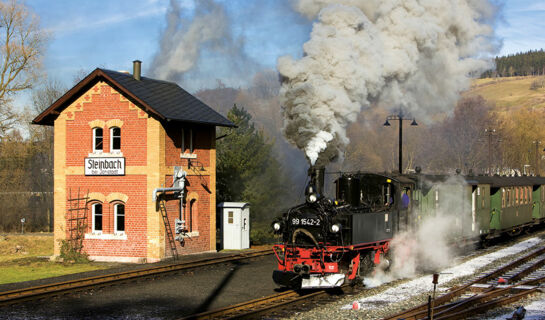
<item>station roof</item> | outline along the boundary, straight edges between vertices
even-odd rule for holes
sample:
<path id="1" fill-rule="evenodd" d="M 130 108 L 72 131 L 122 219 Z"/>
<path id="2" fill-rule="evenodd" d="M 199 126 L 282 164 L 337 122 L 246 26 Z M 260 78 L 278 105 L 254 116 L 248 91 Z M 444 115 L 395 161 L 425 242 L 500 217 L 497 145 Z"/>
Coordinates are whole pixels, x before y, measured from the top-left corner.
<path id="1" fill-rule="evenodd" d="M 34 119 L 31 123 L 43 125 L 53 125 L 56 118 L 62 111 L 99 81 L 104 81 L 146 112 L 162 120 L 187 122 L 217 126 L 236 127 L 233 123 L 194 96 L 189 93 L 175 83 L 143 77 L 137 81 L 131 74 L 104 69 L 97 68 Z"/>

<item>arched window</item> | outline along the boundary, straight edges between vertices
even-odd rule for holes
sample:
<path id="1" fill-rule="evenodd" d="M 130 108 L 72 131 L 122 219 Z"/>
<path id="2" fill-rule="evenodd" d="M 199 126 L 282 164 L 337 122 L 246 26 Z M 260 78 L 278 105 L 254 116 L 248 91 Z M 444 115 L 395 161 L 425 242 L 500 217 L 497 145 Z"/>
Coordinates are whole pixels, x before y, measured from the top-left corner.
<path id="1" fill-rule="evenodd" d="M 91 208 L 92 208 L 92 232 L 98 233 L 102 233 L 103 227 L 103 207 L 101 203 L 94 203 Z"/>
<path id="2" fill-rule="evenodd" d="M 113 127 L 111 128 L 110 129 L 110 152 L 119 152 L 121 148 L 121 128 L 117 127 Z"/>
<path id="3" fill-rule="evenodd" d="M 191 232 L 196 231 L 197 227 L 196 222 L 196 213 L 197 215 L 196 208 L 196 199 L 192 199 L 190 202 L 189 211 L 189 222 L 187 225 L 189 232 Z"/>
<path id="4" fill-rule="evenodd" d="M 114 227 L 115 233 L 124 233 L 125 231 L 125 205 L 123 204 L 119 203 L 114 205 Z"/>
<path id="5" fill-rule="evenodd" d="M 102 152 L 103 150 L 103 129 L 99 127 L 95 127 L 94 129 L 93 127 L 93 152 Z"/>

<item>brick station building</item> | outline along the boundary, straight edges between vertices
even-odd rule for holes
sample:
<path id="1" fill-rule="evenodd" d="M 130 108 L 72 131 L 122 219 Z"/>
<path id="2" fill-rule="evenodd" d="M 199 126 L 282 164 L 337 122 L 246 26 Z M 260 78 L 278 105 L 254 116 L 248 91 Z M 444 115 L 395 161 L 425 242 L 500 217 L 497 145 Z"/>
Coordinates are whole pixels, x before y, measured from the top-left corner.
<path id="1" fill-rule="evenodd" d="M 54 126 L 54 218 L 55 256 L 59 255 L 62 240 L 74 240 L 74 223 L 83 219 L 81 237 L 84 252 L 93 260 L 131 262 L 155 262 L 172 255 L 168 241 L 167 224 L 163 220 L 159 204 L 153 197 L 154 189 L 172 187 L 174 171 L 181 167 L 186 173 L 184 201 L 172 195 L 165 204 L 170 228 L 174 229 L 175 219 L 179 217 L 182 203 L 187 232 L 184 246 L 177 245 L 178 254 L 182 254 L 216 250 L 216 175 L 215 126 L 233 127 L 234 124 L 174 83 L 147 78 L 140 75 L 140 61 L 135 61 L 133 75 L 98 68 L 91 73 L 33 120 L 34 124 Z"/>

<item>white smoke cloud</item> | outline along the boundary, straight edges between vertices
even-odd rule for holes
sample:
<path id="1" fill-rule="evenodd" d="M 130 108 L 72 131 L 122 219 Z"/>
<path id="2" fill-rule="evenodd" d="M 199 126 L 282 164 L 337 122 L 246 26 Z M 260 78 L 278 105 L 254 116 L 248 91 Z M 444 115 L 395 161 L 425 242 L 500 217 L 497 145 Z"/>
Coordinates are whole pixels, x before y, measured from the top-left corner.
<path id="1" fill-rule="evenodd" d="M 278 59 L 278 69 L 282 77 L 283 83 L 280 93 L 285 121 L 284 134 L 291 143 L 304 150 L 312 164 L 319 163 L 324 164 L 341 155 L 349 141 L 346 135 L 346 126 L 355 121 L 362 108 L 368 108 L 374 102 L 426 121 L 436 114 L 451 111 L 461 91 L 468 88 L 470 75 L 475 75 L 491 67 L 490 57 L 497 49 L 492 26 L 495 16 L 495 7 L 488 0 L 439 0 L 435 1 L 397 0 L 345 1 L 322 0 L 300 0 L 295 3 L 296 10 L 311 19 L 316 18 L 310 39 L 304 46 L 304 56 L 298 60 L 285 56 Z M 316 148 L 308 145 L 319 141 L 319 157 L 314 161 Z M 332 138 L 325 142 L 324 132 L 329 133 Z"/>
<path id="2" fill-rule="evenodd" d="M 428 183 L 435 186 L 430 196 L 435 199 L 435 190 L 440 191 L 437 195 L 438 203 L 433 215 L 427 216 L 416 210 L 417 226 L 415 230 L 411 229 L 397 234 L 390 244 L 392 261 L 390 269 L 386 271 L 379 266 L 373 275 L 364 279 L 365 286 L 373 287 L 397 279 L 414 277 L 421 271 L 427 271 L 438 272 L 451 264 L 455 256 L 452 247 L 456 241 L 456 237 L 460 237 L 463 229 L 466 233 L 472 222 L 471 208 L 464 204 L 468 202 L 460 200 L 466 198 L 465 189 L 466 183 L 462 177 L 454 176 L 441 183 Z M 474 230 L 479 230 L 479 226 L 474 224 Z"/>
<path id="3" fill-rule="evenodd" d="M 160 50 L 153 60 L 151 71 L 153 76 L 161 79 L 172 80 L 177 80 L 181 75 L 194 67 L 199 57 L 202 46 L 206 43 L 212 41 L 218 41 L 226 36 L 228 23 L 226 14 L 222 6 L 211 0 L 205 0 L 197 2 L 195 16 L 187 28 L 186 23 L 181 17 L 181 8 L 177 0 L 171 0 L 167 15 L 167 26 L 161 37 Z"/>
<path id="4" fill-rule="evenodd" d="M 188 88 L 197 89 L 213 85 L 220 81 L 229 85 L 240 85 L 247 82 L 259 68 L 259 64 L 247 56 L 243 37 L 233 37 L 233 25 L 223 3 L 212 0 L 196 0 L 193 14 L 184 13 L 181 9 L 190 10 L 181 7 L 178 0 L 170 0 L 170 4 L 166 14 L 167 28 L 162 32 L 159 49 L 152 62 L 150 69 L 151 76 L 160 79 L 183 83 L 184 87 Z"/>

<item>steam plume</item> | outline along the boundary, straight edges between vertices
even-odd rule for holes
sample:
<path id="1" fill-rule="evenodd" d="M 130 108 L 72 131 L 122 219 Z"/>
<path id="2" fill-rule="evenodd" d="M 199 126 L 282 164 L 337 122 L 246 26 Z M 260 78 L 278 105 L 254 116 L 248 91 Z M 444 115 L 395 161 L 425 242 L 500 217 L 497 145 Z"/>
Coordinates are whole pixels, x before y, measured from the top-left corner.
<path id="1" fill-rule="evenodd" d="M 469 77 L 490 68 L 490 56 L 497 50 L 492 24 L 495 18 L 495 7 L 488 0 L 446 0 L 428 1 L 372 0 L 368 1 L 300 0 L 295 5 L 296 10 L 312 19 L 317 17 L 309 41 L 304 44 L 304 57 L 298 60 L 285 56 L 278 59 L 278 67 L 283 83 L 280 93 L 284 117 L 284 134 L 291 143 L 304 150 L 311 164 L 319 163 L 324 164 L 342 154 L 348 142 L 346 131 L 348 124 L 355 121 L 362 108 L 367 108 L 376 103 L 425 120 L 438 113 L 451 110 L 461 91 L 469 86 Z"/>
<path id="2" fill-rule="evenodd" d="M 160 50 L 153 60 L 151 69 L 154 77 L 174 81 L 179 79 L 182 74 L 193 68 L 199 57 L 202 45 L 211 41 L 217 41 L 225 37 L 228 29 L 227 17 L 222 6 L 211 0 L 205 0 L 196 2 L 195 17 L 188 27 L 184 28 L 185 21 L 181 18 L 181 9 L 179 3 L 175 0 L 171 0 L 167 15 L 167 26 L 161 37 Z"/>
<path id="3" fill-rule="evenodd" d="M 363 279 L 366 285 L 372 287 L 396 279 L 413 277 L 420 271 L 428 271 L 437 272 L 450 265 L 454 258 L 454 254 L 452 250 L 452 243 L 465 232 L 466 233 L 470 230 L 475 233 L 479 228 L 476 221 L 472 221 L 471 210 L 464 201 L 462 205 L 460 199 L 464 199 L 466 182 L 459 176 L 454 176 L 441 183 L 433 182 L 423 184 L 433 184 L 438 193 L 429 195 L 436 203 L 433 215 L 428 216 L 421 212 L 414 212 L 418 226 L 415 230 L 409 230 L 397 234 L 391 242 L 393 264 L 387 273 L 379 268 L 372 277 Z M 433 243 L 433 250 L 430 250 L 430 243 Z"/>
<path id="4" fill-rule="evenodd" d="M 195 1 L 195 9 L 191 19 L 185 18 L 180 5 L 177 0 L 171 0 L 166 16 L 167 26 L 161 35 L 159 50 L 155 56 L 150 68 L 151 77 L 182 83 L 186 88 L 198 89 L 219 83 L 231 85 L 240 85 L 249 81 L 251 77 L 260 67 L 258 63 L 248 57 L 244 49 L 244 40 L 242 36 L 234 37 L 230 18 L 223 4 L 214 0 L 205 0 Z"/>

